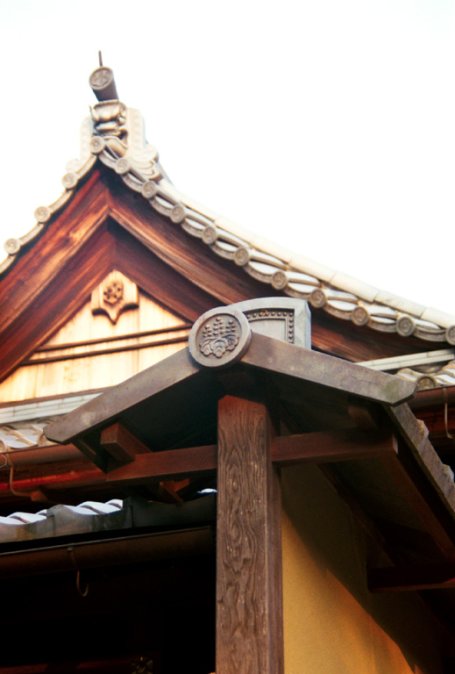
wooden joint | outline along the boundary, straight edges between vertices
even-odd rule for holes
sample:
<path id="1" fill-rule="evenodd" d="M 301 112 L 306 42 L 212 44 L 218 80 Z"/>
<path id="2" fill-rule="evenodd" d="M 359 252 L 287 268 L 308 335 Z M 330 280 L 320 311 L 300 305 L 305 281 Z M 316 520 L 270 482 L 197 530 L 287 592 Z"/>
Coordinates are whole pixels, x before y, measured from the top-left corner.
<path id="1" fill-rule="evenodd" d="M 115 423 L 110 426 L 103 429 L 100 435 L 100 445 L 109 455 L 114 461 L 114 466 L 122 465 L 132 462 L 138 454 L 150 453 L 148 447 L 143 443 L 132 433 L 120 423 Z"/>

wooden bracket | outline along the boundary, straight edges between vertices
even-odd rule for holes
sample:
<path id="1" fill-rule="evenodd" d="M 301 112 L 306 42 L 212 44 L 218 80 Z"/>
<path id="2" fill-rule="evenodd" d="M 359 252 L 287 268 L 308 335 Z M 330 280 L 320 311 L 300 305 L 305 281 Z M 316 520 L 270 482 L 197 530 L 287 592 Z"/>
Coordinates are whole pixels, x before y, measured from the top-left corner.
<path id="1" fill-rule="evenodd" d="M 433 564 L 417 565 L 371 569 L 368 572 L 368 586 L 371 592 L 383 592 L 390 591 L 394 592 L 407 591 L 418 591 L 428 589 L 444 589 L 455 588 L 455 561 L 445 563 Z"/>
<path id="2" fill-rule="evenodd" d="M 132 433 L 120 423 L 115 423 L 110 426 L 103 429 L 100 435 L 100 445 L 114 460 L 117 465 L 122 465 L 132 462 L 138 454 L 149 453 L 149 448 L 143 443 Z"/>

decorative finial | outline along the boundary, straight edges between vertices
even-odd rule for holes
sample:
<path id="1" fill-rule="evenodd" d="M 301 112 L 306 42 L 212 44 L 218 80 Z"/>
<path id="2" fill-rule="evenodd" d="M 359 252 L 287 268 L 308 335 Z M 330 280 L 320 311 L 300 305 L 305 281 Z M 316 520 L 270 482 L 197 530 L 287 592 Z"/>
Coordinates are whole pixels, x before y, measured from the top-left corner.
<path id="1" fill-rule="evenodd" d="M 118 100 L 118 96 L 115 83 L 113 72 L 110 68 L 104 66 L 103 63 L 102 52 L 98 51 L 99 67 L 95 70 L 94 70 L 89 79 L 90 85 L 95 95 L 99 101 Z"/>

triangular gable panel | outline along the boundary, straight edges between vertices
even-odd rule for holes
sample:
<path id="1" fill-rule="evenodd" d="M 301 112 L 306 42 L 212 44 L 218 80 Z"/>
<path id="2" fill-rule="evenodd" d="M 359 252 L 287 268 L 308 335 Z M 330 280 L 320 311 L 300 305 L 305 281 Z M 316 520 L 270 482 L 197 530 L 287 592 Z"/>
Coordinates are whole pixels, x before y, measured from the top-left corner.
<path id="1" fill-rule="evenodd" d="M 76 392 L 103 389 L 119 383 L 171 354 L 186 345 L 190 323 L 184 318 L 170 311 L 154 300 L 123 274 L 115 270 L 107 275 L 99 285 L 92 290 L 90 297 L 76 313 L 48 340 L 39 346 L 7 377 L 0 384 L 0 400 L 14 402 L 38 398 L 59 396 Z"/>

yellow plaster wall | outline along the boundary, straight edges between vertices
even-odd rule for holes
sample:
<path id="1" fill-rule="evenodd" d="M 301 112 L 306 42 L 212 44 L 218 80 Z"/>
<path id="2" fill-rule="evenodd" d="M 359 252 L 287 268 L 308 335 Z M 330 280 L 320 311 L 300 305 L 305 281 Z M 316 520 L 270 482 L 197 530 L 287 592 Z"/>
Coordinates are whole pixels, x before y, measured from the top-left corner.
<path id="1" fill-rule="evenodd" d="M 347 507 L 316 467 L 293 466 L 282 470 L 283 515 L 282 519 L 285 674 L 442 674 L 439 628 L 416 593 L 370 594 L 365 585 L 365 539 Z"/>

